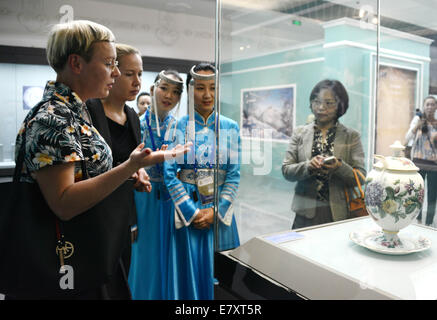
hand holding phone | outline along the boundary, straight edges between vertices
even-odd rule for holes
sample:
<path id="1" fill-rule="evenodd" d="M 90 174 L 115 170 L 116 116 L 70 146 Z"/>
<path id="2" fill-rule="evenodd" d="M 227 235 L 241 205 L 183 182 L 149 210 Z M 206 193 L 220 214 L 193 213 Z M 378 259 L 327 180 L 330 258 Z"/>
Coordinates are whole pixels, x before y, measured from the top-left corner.
<path id="1" fill-rule="evenodd" d="M 323 164 L 330 165 L 334 164 L 336 161 L 336 157 L 334 156 L 330 156 L 325 158 L 324 157 Z"/>

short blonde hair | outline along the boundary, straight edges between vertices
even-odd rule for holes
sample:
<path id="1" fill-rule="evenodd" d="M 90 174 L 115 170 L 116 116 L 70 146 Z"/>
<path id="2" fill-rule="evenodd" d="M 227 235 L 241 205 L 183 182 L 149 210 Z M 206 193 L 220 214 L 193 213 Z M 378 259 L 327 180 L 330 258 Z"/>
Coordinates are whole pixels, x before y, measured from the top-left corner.
<path id="1" fill-rule="evenodd" d="M 116 46 L 117 60 L 120 67 L 121 61 L 120 63 L 120 59 L 124 56 L 132 54 L 137 54 L 141 57 L 139 50 L 132 46 L 125 44 L 117 43 Z"/>
<path id="2" fill-rule="evenodd" d="M 93 44 L 102 41 L 113 42 L 115 41 L 115 37 L 111 30 L 104 26 L 94 22 L 85 20 L 77 20 L 66 23 L 56 24 L 52 29 L 49 35 L 47 46 L 47 59 L 51 67 L 57 72 L 61 71 L 64 67 L 70 54 L 77 54 L 84 58 L 87 62 L 91 60 L 92 54 Z"/>

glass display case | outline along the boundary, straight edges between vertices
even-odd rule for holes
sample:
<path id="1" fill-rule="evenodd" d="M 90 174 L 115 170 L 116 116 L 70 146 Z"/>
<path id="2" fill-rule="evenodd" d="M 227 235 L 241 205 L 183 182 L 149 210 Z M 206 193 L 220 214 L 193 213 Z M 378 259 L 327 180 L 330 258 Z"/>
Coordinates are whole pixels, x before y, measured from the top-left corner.
<path id="1" fill-rule="evenodd" d="M 119 41 L 129 43 L 139 48 L 143 56 L 143 90 L 148 91 L 158 71 L 168 67 L 179 70 L 185 81 L 191 66 L 201 61 L 214 61 L 216 68 L 215 110 L 218 115 L 215 127 L 216 160 L 214 185 L 215 277 L 219 286 L 230 292 L 239 285 L 231 282 L 241 276 L 243 282 L 262 287 L 258 292 L 246 287 L 245 294 L 234 292 L 235 297 L 257 299 L 350 299 L 436 299 L 436 294 L 426 286 L 437 262 L 436 254 L 437 142 L 437 0 L 225 0 L 143 1 L 81 0 L 70 6 L 58 0 L 12 2 L 0 0 L 1 29 L 0 36 L 0 103 L 0 179 L 10 178 L 14 165 L 14 145 L 17 132 L 27 112 L 41 98 L 43 86 L 57 75 L 45 62 L 44 49 L 49 25 L 69 18 L 93 20 L 111 27 Z M 419 200 L 421 213 L 404 232 L 425 236 L 432 243 L 427 250 L 399 257 L 372 252 L 354 243 L 348 236 L 356 229 L 378 227 L 369 217 L 350 219 L 344 187 L 353 188 L 353 167 L 365 175 L 373 169 L 376 155 L 391 156 L 390 147 L 396 140 L 405 146 L 405 155 L 417 165 L 424 180 L 425 192 Z M 330 291 L 312 292 L 310 277 L 318 277 L 328 288 L 334 282 L 341 283 L 342 289 L 335 295 Z M 382 278 L 385 270 L 397 266 L 411 278 L 395 287 L 395 277 Z M 318 156 L 336 158 L 332 168 L 317 171 L 311 161 Z M 232 183 L 226 184 L 226 175 L 218 164 L 234 165 Z M 26 47 L 39 48 L 39 60 L 26 61 Z M 178 119 L 187 114 L 187 93 L 184 89 Z M 326 121 L 331 125 L 324 129 L 320 121 L 331 114 L 339 121 Z M 16 48 L 20 48 L 22 59 L 11 59 Z M 329 85 L 332 95 L 323 96 Z M 233 232 L 221 232 L 232 226 Z M 128 106 L 136 107 L 133 100 Z"/>
<path id="2" fill-rule="evenodd" d="M 336 172 L 329 173 L 329 178 L 315 178 L 312 183 L 321 183 L 316 193 L 303 182 L 315 174 L 307 171 L 312 159 L 324 149 L 314 144 L 317 134 L 306 135 L 309 128 L 323 132 L 321 112 L 329 112 L 329 102 L 318 101 L 313 91 L 321 80 L 339 80 L 346 90 L 349 104 L 346 112 L 339 117 L 332 149 L 322 156 L 333 155 L 343 160 L 342 166 L 359 168 L 365 176 L 374 167 L 374 155 L 391 156 L 390 145 L 397 141 L 406 146 L 405 155 L 419 164 L 418 130 L 412 124 L 420 120 L 428 126 L 430 134 L 427 147 L 431 148 L 430 155 L 437 151 L 434 139 L 436 104 L 426 116 L 425 99 L 436 94 L 434 65 L 437 57 L 435 52 L 436 24 L 433 18 L 436 11 L 429 3 L 414 1 L 290 1 L 223 1 L 218 1 L 217 40 L 217 64 L 219 68 L 219 113 L 236 121 L 240 125 L 241 147 L 241 172 L 238 194 L 234 207 L 241 247 L 222 253 L 231 260 L 237 261 L 276 282 L 280 288 L 295 268 L 304 270 L 321 265 L 329 269 L 339 264 L 352 271 L 355 267 L 341 257 L 352 249 L 356 255 L 366 255 L 349 238 L 349 232 L 344 232 L 336 244 L 332 243 L 334 237 L 327 236 L 326 241 L 311 242 L 306 235 L 327 233 L 335 229 L 330 223 L 346 229 L 357 224 L 349 215 L 342 215 L 339 207 L 347 205 L 343 189 L 343 183 L 349 188 L 346 175 L 335 181 Z M 422 213 L 413 221 L 433 228 L 408 227 L 405 231 L 434 237 L 435 188 L 433 188 L 435 158 L 429 155 L 430 167 L 417 165 L 425 182 L 424 200 L 420 198 Z M 348 249 L 331 255 L 323 262 L 297 251 L 265 245 L 265 236 L 289 234 L 291 229 L 302 230 L 301 220 L 312 222 L 311 231 L 304 231 L 302 240 L 287 242 L 284 246 L 302 246 L 316 255 L 327 255 L 342 243 Z M 345 294 L 339 299 L 358 298 L 372 299 L 387 298 L 416 299 L 431 298 L 432 294 L 413 290 L 405 295 L 394 293 L 380 296 L 381 291 L 377 289 L 375 295 Z M 339 150 L 352 142 L 340 139 L 342 125 L 358 133 L 362 151 L 347 150 L 353 155 L 349 158 Z M 423 271 L 425 260 L 434 261 L 433 252 L 435 244 L 431 246 L 427 254 L 414 253 L 394 264 L 401 264 L 405 261 L 417 261 L 416 275 Z M 326 204 L 312 199 L 327 194 L 329 220 L 308 219 L 314 202 L 319 209 L 312 209 L 318 214 L 326 214 L 318 207 Z M 393 262 L 392 258 L 379 253 L 374 256 L 376 265 L 368 264 L 370 272 L 378 272 L 377 260 Z M 319 295 L 307 294 L 307 298 L 325 299 L 336 298 L 327 293 Z M 292 262 L 297 255 L 310 264 L 295 266 Z M 369 218 L 365 218 L 368 228 L 380 228 Z M 340 272 L 340 277 L 351 279 L 349 274 Z M 330 277 L 315 272 L 314 277 Z M 327 139 L 321 141 L 329 145 L 329 134 Z M 343 99 L 337 94 L 336 103 Z M 362 163 L 354 161 L 362 156 Z M 223 255 L 215 260 L 223 262 Z M 362 280 L 358 275 L 356 285 Z M 341 187 L 338 191 L 333 184 Z"/>

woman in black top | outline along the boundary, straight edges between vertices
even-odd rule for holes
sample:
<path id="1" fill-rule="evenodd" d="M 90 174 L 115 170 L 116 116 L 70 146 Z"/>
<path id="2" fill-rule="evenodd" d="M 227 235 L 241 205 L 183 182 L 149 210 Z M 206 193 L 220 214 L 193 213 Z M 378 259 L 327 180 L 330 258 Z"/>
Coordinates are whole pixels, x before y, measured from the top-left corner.
<path id="1" fill-rule="evenodd" d="M 114 167 L 118 165 L 127 159 L 130 153 L 141 141 L 140 129 L 138 116 L 133 109 L 126 105 L 126 101 L 131 101 L 135 99 L 141 87 L 142 63 L 141 57 L 138 50 L 130 46 L 117 43 L 116 48 L 118 66 L 121 74 L 110 91 L 108 97 L 101 99 L 91 99 L 86 102 L 88 108 L 94 125 L 112 149 Z M 137 188 L 146 191 L 150 191 L 150 184 L 148 181 L 147 173 L 141 168 L 134 177 L 138 180 Z"/>
<path id="2" fill-rule="evenodd" d="M 142 60 L 139 51 L 133 47 L 122 44 L 116 44 L 117 60 L 119 69 L 121 74 L 114 84 L 107 97 L 102 99 L 91 99 L 86 102 L 88 108 L 92 119 L 93 125 L 103 137 L 111 148 L 113 157 L 113 168 L 127 160 L 130 154 L 141 142 L 140 125 L 138 116 L 132 108 L 126 105 L 126 101 L 131 101 L 135 99 L 141 88 Z M 130 265 L 131 245 L 131 241 L 136 238 L 136 211 L 130 212 L 130 223 L 131 240 L 127 244 L 122 257 L 124 269 L 124 275 L 127 279 Z M 136 186 L 138 191 L 151 191 L 151 186 L 147 174 L 143 168 L 138 171 L 134 177 L 137 181 Z M 135 201 L 132 193 L 132 197 L 129 201 Z"/>

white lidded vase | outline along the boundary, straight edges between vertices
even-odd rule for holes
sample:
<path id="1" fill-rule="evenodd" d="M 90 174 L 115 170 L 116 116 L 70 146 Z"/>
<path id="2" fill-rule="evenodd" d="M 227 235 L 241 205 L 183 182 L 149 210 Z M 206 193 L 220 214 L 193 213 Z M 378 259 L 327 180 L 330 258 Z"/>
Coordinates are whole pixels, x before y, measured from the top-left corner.
<path id="1" fill-rule="evenodd" d="M 398 140 L 389 147 L 393 150 L 393 156 L 387 156 L 375 155 L 376 162 L 366 178 L 366 188 L 365 201 L 368 213 L 378 225 L 382 228 L 383 234 L 380 240 L 381 244 L 389 248 L 395 248 L 403 245 L 398 236 L 398 232 L 412 223 L 422 209 L 424 197 L 424 181 L 421 175 L 418 173 L 419 169 L 411 160 L 401 156 L 405 148 Z"/>

